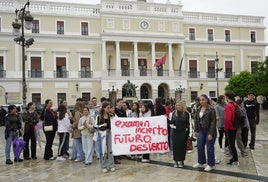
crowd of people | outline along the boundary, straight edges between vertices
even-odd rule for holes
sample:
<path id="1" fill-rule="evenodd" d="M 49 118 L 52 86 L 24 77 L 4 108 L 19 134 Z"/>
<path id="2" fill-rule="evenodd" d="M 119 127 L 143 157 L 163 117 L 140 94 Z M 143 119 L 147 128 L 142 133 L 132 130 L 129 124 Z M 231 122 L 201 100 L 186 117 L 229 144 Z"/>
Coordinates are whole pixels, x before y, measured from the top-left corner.
<path id="1" fill-rule="evenodd" d="M 85 105 L 82 98 L 77 99 L 75 105 L 74 112 L 68 110 L 67 101 L 62 99 L 56 111 L 52 109 L 53 103 L 51 99 L 46 99 L 44 109 L 39 116 L 35 111 L 35 103 L 31 102 L 27 104 L 27 109 L 20 118 L 17 113 L 15 105 L 10 105 L 5 120 L 5 134 L 6 144 L 5 148 L 6 164 L 13 164 L 10 155 L 11 143 L 21 135 L 21 130 L 23 127 L 23 138 L 26 143 L 23 153 L 23 160 L 37 160 L 36 149 L 36 125 L 41 120 L 43 124 L 42 128 L 44 132 L 46 141 L 43 158 L 45 160 L 53 160 L 64 161 L 68 159 L 77 162 L 82 162 L 86 165 L 92 164 L 94 155 L 100 160 L 101 170 L 105 173 L 109 171 L 114 172 L 116 164 L 120 164 L 120 158 L 125 156 L 113 156 L 112 148 L 111 117 L 130 117 L 134 118 L 159 116 L 165 115 L 167 119 L 168 137 L 169 147 L 173 155 L 174 167 L 183 168 L 186 156 L 188 144 L 196 137 L 197 145 L 196 143 L 198 159 L 197 163 L 192 166 L 195 168 L 202 168 L 208 172 L 214 169 L 216 163 L 220 163 L 215 154 L 215 143 L 217 138 L 217 134 L 219 134 L 218 140 L 220 151 L 231 157 L 227 164 L 234 165 L 239 165 L 238 154 L 236 147 L 236 142 L 242 157 L 248 157 L 247 146 L 249 129 L 251 133 L 249 148 L 254 150 L 255 146 L 256 126 L 259 122 L 259 106 L 252 91 L 248 93 L 248 99 L 243 102 L 240 100 L 235 101 L 235 94 L 231 91 L 226 91 L 225 95 L 220 95 L 217 100 L 217 103 L 213 102 L 207 95 L 203 94 L 195 99 L 195 104 L 191 109 L 187 108 L 184 101 L 178 101 L 174 105 L 168 100 L 163 106 L 163 101 L 160 97 L 155 100 L 155 104 L 150 103 L 146 104 L 141 101 L 130 104 L 122 99 L 117 99 L 114 106 L 109 99 L 102 97 L 99 105 L 95 96 Z M 244 122 L 238 126 L 234 124 L 236 107 L 240 108 L 244 114 Z M 126 156 L 131 159 L 137 159 L 143 162 L 150 162 L 150 153 L 145 154 Z M 57 133 L 59 141 L 57 154 L 53 153 L 52 146 Z M 70 136 L 72 140 L 71 154 L 69 154 L 69 144 Z M 15 157 L 14 162 L 23 162 L 21 158 Z M 32 148 L 29 150 L 29 143 Z"/>

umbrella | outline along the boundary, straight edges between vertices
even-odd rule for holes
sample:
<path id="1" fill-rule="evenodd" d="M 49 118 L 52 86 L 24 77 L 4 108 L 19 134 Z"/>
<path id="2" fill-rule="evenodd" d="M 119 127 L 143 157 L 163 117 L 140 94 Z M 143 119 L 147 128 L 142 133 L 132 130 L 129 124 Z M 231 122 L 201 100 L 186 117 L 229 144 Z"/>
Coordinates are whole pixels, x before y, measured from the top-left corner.
<path id="1" fill-rule="evenodd" d="M 41 136 L 42 126 L 38 124 L 35 126 L 35 136 L 41 150 Z"/>
<path id="2" fill-rule="evenodd" d="M 13 146 L 14 154 L 17 159 L 19 159 L 19 157 L 26 144 L 26 143 L 23 139 L 17 138 L 13 141 Z"/>

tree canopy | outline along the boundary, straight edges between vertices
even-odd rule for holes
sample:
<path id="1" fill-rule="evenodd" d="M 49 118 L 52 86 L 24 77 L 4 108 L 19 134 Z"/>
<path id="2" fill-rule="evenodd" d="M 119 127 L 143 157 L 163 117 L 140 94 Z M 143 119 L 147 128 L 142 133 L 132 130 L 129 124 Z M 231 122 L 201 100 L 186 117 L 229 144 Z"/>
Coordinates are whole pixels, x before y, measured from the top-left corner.
<path id="1" fill-rule="evenodd" d="M 238 75 L 231 77 L 229 81 L 227 87 L 226 85 L 225 90 L 232 90 L 235 94 L 237 96 L 243 98 L 248 95 L 246 94 L 250 91 L 254 92 L 257 96 L 260 95 L 267 96 L 268 94 L 268 56 L 264 62 L 257 62 L 256 67 L 253 69 L 257 70 L 255 74 L 251 74 L 251 73 L 247 71 L 243 71 Z"/>
<path id="2" fill-rule="evenodd" d="M 246 97 L 248 92 L 251 91 L 257 94 L 259 94 L 258 90 L 258 86 L 256 83 L 256 79 L 252 74 L 247 71 L 243 71 L 238 75 L 232 76 L 229 81 L 227 87 L 226 85 L 225 90 L 232 90 L 237 97 L 238 95 L 241 99 L 242 98 Z"/>

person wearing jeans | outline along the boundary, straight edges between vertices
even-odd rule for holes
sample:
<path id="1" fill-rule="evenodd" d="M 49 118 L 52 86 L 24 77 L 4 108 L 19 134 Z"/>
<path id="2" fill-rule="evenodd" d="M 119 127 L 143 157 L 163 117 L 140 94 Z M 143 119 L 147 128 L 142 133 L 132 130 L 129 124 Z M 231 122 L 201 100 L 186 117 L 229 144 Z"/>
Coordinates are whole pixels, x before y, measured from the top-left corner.
<path id="1" fill-rule="evenodd" d="M 17 113 L 17 109 L 15 105 L 10 105 L 8 108 L 8 113 L 6 117 L 5 118 L 5 127 L 6 127 L 5 131 L 5 135 L 6 143 L 5 148 L 6 164 L 13 164 L 10 157 L 10 149 L 13 141 L 19 137 L 19 133 L 21 128 L 21 123 L 19 119 L 19 117 Z M 23 160 L 24 159 L 16 158 L 15 156 L 15 162 L 22 162 Z M 13 148 L 14 156 L 15 154 L 14 150 Z"/>
<path id="2" fill-rule="evenodd" d="M 73 140 L 72 147 L 72 153 L 71 160 L 74 160 L 75 162 L 79 162 L 84 160 L 84 155 L 82 145 L 81 131 L 79 130 L 78 129 L 78 124 L 80 119 L 83 115 L 83 107 L 84 107 L 83 103 L 79 102 L 78 101 L 75 105 L 75 114 L 73 118 L 72 131 L 72 136 Z"/>
<path id="3" fill-rule="evenodd" d="M 225 108 L 225 116 L 224 129 L 227 134 L 228 146 L 230 151 L 232 155 L 232 157 L 228 163 L 226 164 L 235 165 L 239 165 L 237 152 L 235 144 L 237 128 L 235 127 L 234 126 L 234 120 L 235 106 L 238 105 L 234 102 L 235 100 L 233 91 L 226 91 L 225 95 L 228 102 Z"/>
<path id="4" fill-rule="evenodd" d="M 200 107 L 197 108 L 197 111 L 194 119 L 195 121 L 195 125 L 194 129 L 197 140 L 198 162 L 192 166 L 196 168 L 204 167 L 204 164 L 207 163 L 207 165 L 205 169 L 204 170 L 208 172 L 214 169 L 215 163 L 215 141 L 217 136 L 216 131 L 216 114 L 215 110 L 209 103 L 209 99 L 207 95 L 204 94 L 200 96 Z M 205 146 L 207 149 L 207 161 L 206 159 L 205 150 Z"/>
<path id="5" fill-rule="evenodd" d="M 83 112 L 83 117 L 80 118 L 78 125 L 78 129 L 81 130 L 82 138 L 82 144 L 83 150 L 85 154 L 85 165 L 88 165 L 92 163 L 93 157 L 94 148 L 93 147 L 93 138 L 95 130 L 94 127 L 94 119 L 93 117 L 89 115 L 89 109 L 86 107 L 84 107 Z"/>

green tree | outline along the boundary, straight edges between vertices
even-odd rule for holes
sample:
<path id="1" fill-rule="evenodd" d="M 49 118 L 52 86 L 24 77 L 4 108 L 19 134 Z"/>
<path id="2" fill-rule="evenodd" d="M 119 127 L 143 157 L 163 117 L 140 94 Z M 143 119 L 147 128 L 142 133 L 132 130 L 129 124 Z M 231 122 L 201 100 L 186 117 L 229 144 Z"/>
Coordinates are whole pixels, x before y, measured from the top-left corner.
<path id="1" fill-rule="evenodd" d="M 256 82 L 258 86 L 260 95 L 262 95 L 267 96 L 268 94 L 268 57 L 265 58 L 267 59 L 263 62 L 258 62 L 255 68 L 256 70 L 256 74 L 254 75 L 256 78 Z"/>
<path id="2" fill-rule="evenodd" d="M 230 79 L 227 86 L 226 85 L 225 90 L 232 90 L 237 97 L 238 95 L 241 99 L 242 98 L 246 97 L 248 92 L 251 91 L 259 95 L 258 84 L 256 84 L 256 77 L 247 71 L 243 71 L 238 75 L 236 75 L 230 78 Z"/>

